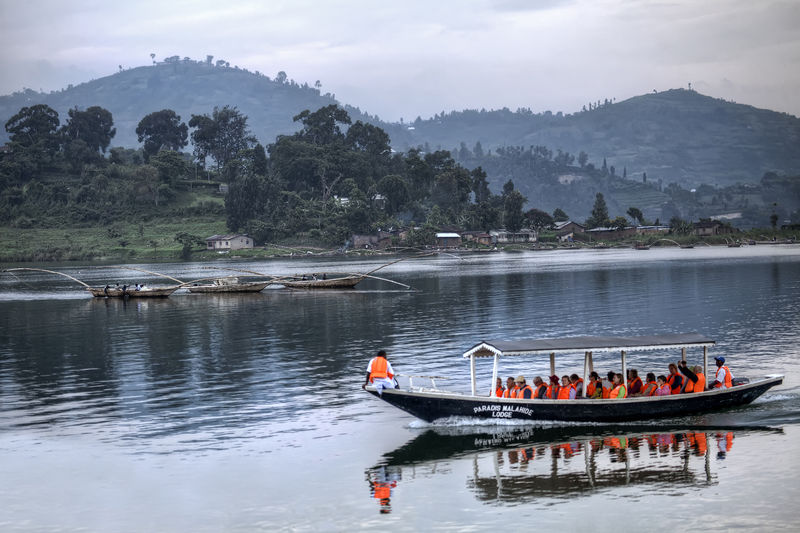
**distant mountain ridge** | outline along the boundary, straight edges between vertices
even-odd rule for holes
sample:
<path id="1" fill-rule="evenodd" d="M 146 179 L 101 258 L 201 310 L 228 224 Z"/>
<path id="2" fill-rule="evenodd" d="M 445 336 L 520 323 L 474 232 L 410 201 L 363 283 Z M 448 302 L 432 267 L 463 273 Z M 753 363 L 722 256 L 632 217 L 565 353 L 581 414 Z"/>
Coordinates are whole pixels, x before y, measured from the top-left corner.
<path id="1" fill-rule="evenodd" d="M 690 189 L 701 184 L 724 186 L 736 183 L 757 183 L 766 171 L 790 175 L 800 174 L 800 119 L 790 115 L 715 99 L 690 90 L 677 89 L 634 97 L 618 103 L 601 104 L 574 114 L 533 113 L 529 110 L 457 111 L 406 124 L 385 123 L 355 107 L 345 106 L 353 119 L 372 123 L 386 129 L 398 151 L 426 144 L 432 149 L 458 149 L 462 142 L 471 150 L 478 141 L 485 152 L 499 147 L 540 145 L 578 155 L 582 150 L 588 154 L 588 161 L 599 167 L 604 157 L 620 176 L 625 172 L 629 179 L 639 179 L 646 171 L 649 181 L 676 182 Z M 187 123 L 193 114 L 210 113 L 215 106 L 234 105 L 248 117 L 248 125 L 261 143 L 270 144 L 277 135 L 294 133 L 299 127 L 291 118 L 306 108 L 312 110 L 337 102 L 334 95 L 321 93 L 318 88 L 239 69 L 186 59 L 126 70 L 60 91 L 43 93 L 28 90 L 0 97 L 0 119 L 4 123 L 22 107 L 44 102 L 58 111 L 63 124 L 69 108 L 98 105 L 112 112 L 117 132 L 111 146 L 139 147 L 134 128 L 146 114 L 166 108 L 173 109 Z M 0 132 L 0 142 L 8 139 L 4 130 Z"/>

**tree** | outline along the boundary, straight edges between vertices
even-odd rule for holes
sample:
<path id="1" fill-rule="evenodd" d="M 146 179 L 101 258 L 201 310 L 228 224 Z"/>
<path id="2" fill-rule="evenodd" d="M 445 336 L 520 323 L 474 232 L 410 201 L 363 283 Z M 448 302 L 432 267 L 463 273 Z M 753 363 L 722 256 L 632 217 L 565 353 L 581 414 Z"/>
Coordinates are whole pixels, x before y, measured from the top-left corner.
<path id="1" fill-rule="evenodd" d="M 580 151 L 578 157 L 578 162 L 580 167 L 583 168 L 585 167 L 587 162 L 588 162 L 588 155 L 585 151 Z"/>
<path id="2" fill-rule="evenodd" d="M 770 216 L 770 223 L 772 227 L 773 230 L 776 230 L 779 217 L 776 213 L 772 213 Z"/>
<path id="3" fill-rule="evenodd" d="M 197 247 L 205 246 L 205 241 L 200 237 L 184 231 L 175 235 L 175 240 L 182 245 L 182 258 L 187 259 L 191 256 L 192 248 Z"/>
<path id="4" fill-rule="evenodd" d="M 479 166 L 471 171 L 472 185 L 472 190 L 475 196 L 475 203 L 478 204 L 488 201 L 491 196 L 491 191 L 490 193 L 486 172 Z"/>
<path id="5" fill-rule="evenodd" d="M 19 112 L 10 118 L 5 125 L 5 130 L 9 133 L 12 146 L 12 155 L 3 161 L 5 167 L 3 173 L 10 176 L 15 174 L 18 179 L 27 179 L 53 161 L 59 149 L 58 127 L 60 122 L 57 111 L 44 104 L 38 104 L 33 106 L 21 108 Z"/>
<path id="6" fill-rule="evenodd" d="M 377 189 L 386 199 L 386 208 L 387 214 L 392 215 L 398 212 L 410 199 L 410 195 L 406 181 L 399 175 L 387 175 L 378 182 Z"/>
<path id="7" fill-rule="evenodd" d="M 11 142 L 16 143 L 24 147 L 30 147 L 42 143 L 49 148 L 57 147 L 57 133 L 60 121 L 58 114 L 55 110 L 44 104 L 38 104 L 30 107 L 24 107 L 6 122 L 5 129 L 10 135 Z"/>
<path id="8" fill-rule="evenodd" d="M 242 150 L 249 148 L 256 140 L 251 134 L 247 126 L 247 117 L 239 112 L 236 107 L 225 106 L 221 109 L 215 106 L 211 118 L 207 115 L 192 115 L 189 126 L 196 129 L 190 134 L 195 147 L 195 155 L 200 161 L 204 161 L 206 156 L 211 156 L 215 161 L 219 169 L 223 169 Z"/>
<path id="9" fill-rule="evenodd" d="M 639 223 L 639 225 L 643 224 L 644 217 L 642 211 L 635 207 L 630 207 L 627 211 L 627 215 L 633 220 Z"/>
<path id="10" fill-rule="evenodd" d="M 81 112 L 77 107 L 68 111 L 69 118 L 62 129 L 65 140 L 82 140 L 90 150 L 105 152 L 117 131 L 113 126 L 113 117 L 109 111 L 99 106 L 92 106 Z"/>
<path id="11" fill-rule="evenodd" d="M 187 173 L 188 169 L 187 161 L 177 152 L 170 150 L 163 150 L 150 159 L 150 164 L 158 170 L 159 176 L 161 183 L 165 183 L 170 186 L 174 185 L 177 181 Z"/>
<path id="12" fill-rule="evenodd" d="M 609 225 L 619 231 L 624 230 L 628 226 L 628 222 L 626 218 L 622 216 L 618 216 L 612 221 L 610 221 Z"/>
<path id="13" fill-rule="evenodd" d="M 539 231 L 543 229 L 552 227 L 554 223 L 554 219 L 547 213 L 541 210 L 533 208 L 525 212 L 525 217 L 531 227 Z"/>
<path id="14" fill-rule="evenodd" d="M 335 104 L 331 104 L 312 112 L 306 109 L 299 114 L 293 117 L 293 121 L 302 123 L 302 129 L 294 135 L 296 139 L 313 144 L 320 145 L 330 144 L 338 141 L 343 141 L 345 137 L 339 125 L 351 125 L 351 120 L 347 112 Z M 376 139 L 366 140 L 370 133 L 375 134 L 374 130 L 367 130 L 366 125 L 362 125 L 359 132 L 365 135 L 358 135 L 358 139 L 364 142 L 364 146 L 380 144 L 381 140 Z M 388 148 L 388 136 L 386 136 L 386 145 Z"/>
<path id="15" fill-rule="evenodd" d="M 556 208 L 553 213 L 553 218 L 554 222 L 564 222 L 569 220 L 569 216 L 560 208 Z"/>
<path id="16" fill-rule="evenodd" d="M 591 216 L 586 222 L 590 229 L 591 228 L 606 226 L 609 224 L 609 218 L 607 206 L 602 193 L 597 193 Z"/>
<path id="17" fill-rule="evenodd" d="M 515 232 L 522 228 L 525 218 L 522 210 L 524 203 L 528 201 L 519 191 L 513 190 L 507 195 L 504 200 L 503 220 L 506 231 Z"/>
<path id="18" fill-rule="evenodd" d="M 144 153 L 146 161 L 163 149 L 178 151 L 185 147 L 188 143 L 188 127 L 172 109 L 164 109 L 147 115 L 139 122 L 135 131 L 138 137 L 138 141 L 144 143 Z"/>

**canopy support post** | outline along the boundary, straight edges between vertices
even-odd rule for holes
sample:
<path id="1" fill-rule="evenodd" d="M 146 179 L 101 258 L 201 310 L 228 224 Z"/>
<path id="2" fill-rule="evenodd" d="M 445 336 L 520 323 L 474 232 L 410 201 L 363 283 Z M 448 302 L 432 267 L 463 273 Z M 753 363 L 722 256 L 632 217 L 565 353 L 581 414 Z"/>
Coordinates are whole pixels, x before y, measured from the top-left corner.
<path id="1" fill-rule="evenodd" d="M 472 396 L 476 396 L 476 385 L 475 362 L 475 356 L 473 353 L 470 357 L 470 362 L 471 384 L 471 388 Z"/>
<path id="2" fill-rule="evenodd" d="M 555 353 L 551 351 L 550 356 L 550 375 L 556 375 L 555 372 Z"/>
<path id="3" fill-rule="evenodd" d="M 591 352 L 585 352 L 584 361 L 583 381 L 582 392 L 584 397 L 586 396 L 585 392 L 588 381 L 589 383 L 588 373 L 590 372 Z"/>
<path id="4" fill-rule="evenodd" d="M 686 362 L 686 349 L 685 347 L 681 349 L 682 357 L 682 361 Z"/>
<path id="5" fill-rule="evenodd" d="M 708 370 L 707 351 L 707 346 L 703 346 L 703 372 L 704 376 L 706 379 L 706 383 L 708 383 Z"/>
<path id="6" fill-rule="evenodd" d="M 498 371 L 499 355 L 495 353 L 494 357 L 494 361 L 492 377 L 491 384 L 491 392 L 490 397 L 496 397 L 496 383 Z"/>
<path id="7" fill-rule="evenodd" d="M 623 383 L 627 392 L 628 386 L 627 374 L 626 363 L 626 352 L 623 350 L 621 353 L 622 371 Z"/>
<path id="8" fill-rule="evenodd" d="M 593 372 L 594 371 L 593 364 L 593 352 L 591 351 L 588 352 L 588 360 L 589 368 L 589 372 Z"/>

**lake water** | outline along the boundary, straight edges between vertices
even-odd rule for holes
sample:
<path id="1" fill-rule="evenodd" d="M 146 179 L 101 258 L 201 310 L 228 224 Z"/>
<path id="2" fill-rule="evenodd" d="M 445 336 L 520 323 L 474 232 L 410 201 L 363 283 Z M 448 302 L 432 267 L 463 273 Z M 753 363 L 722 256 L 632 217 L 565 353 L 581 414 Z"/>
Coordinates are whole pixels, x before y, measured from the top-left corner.
<path id="1" fill-rule="evenodd" d="M 0 276 L 0 531 L 245 531 L 444 530 L 477 531 L 539 527 L 567 530 L 617 531 L 656 527 L 725 531 L 737 528 L 797 531 L 800 453 L 800 247 L 791 245 L 720 248 L 530 252 L 428 257 L 398 263 L 374 274 L 410 285 L 414 291 L 370 279 L 353 291 L 309 292 L 269 288 L 260 294 L 233 296 L 177 293 L 161 301 L 90 299 L 74 281 L 31 271 Z M 471 424 L 464 420 L 429 426 L 361 391 L 366 364 L 377 349 L 386 349 L 397 372 L 449 376 L 438 385 L 468 391 L 469 365 L 460 354 L 479 340 L 584 335 L 627 335 L 696 331 L 718 340 L 710 355 L 725 355 L 734 376 L 786 375 L 785 381 L 749 406 L 716 414 L 644 424 Z M 366 272 L 384 260 L 285 259 L 266 262 L 221 261 L 216 265 L 279 274 L 329 271 Z M 92 284 L 158 282 L 157 278 L 131 269 L 49 266 Z M 662 374 L 679 353 L 629 353 L 631 367 Z M 207 264 L 133 265 L 187 280 L 210 276 Z M 518 358 L 501 368 L 501 375 L 547 375 L 550 361 Z M 559 373 L 581 371 L 582 355 L 557 360 Z M 619 369 L 617 357 L 595 357 L 598 370 Z M 491 364 L 479 365 L 479 386 L 488 389 Z M 689 351 L 690 363 L 702 364 L 702 352 Z"/>

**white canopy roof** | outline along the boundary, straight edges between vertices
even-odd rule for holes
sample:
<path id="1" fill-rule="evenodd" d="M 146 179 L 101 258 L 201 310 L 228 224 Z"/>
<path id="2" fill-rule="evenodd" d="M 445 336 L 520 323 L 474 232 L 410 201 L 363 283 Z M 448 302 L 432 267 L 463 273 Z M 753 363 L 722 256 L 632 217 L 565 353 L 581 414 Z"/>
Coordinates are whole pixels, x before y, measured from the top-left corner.
<path id="1" fill-rule="evenodd" d="M 707 346 L 713 346 L 715 341 L 697 333 L 686 333 L 682 334 L 668 334 L 618 337 L 614 336 L 588 336 L 546 339 L 526 339 L 507 341 L 484 341 L 474 346 L 464 353 L 463 357 L 485 357 L 519 355 L 531 355 L 557 353 L 596 352 L 618 352 L 624 350 L 653 350 Z"/>

